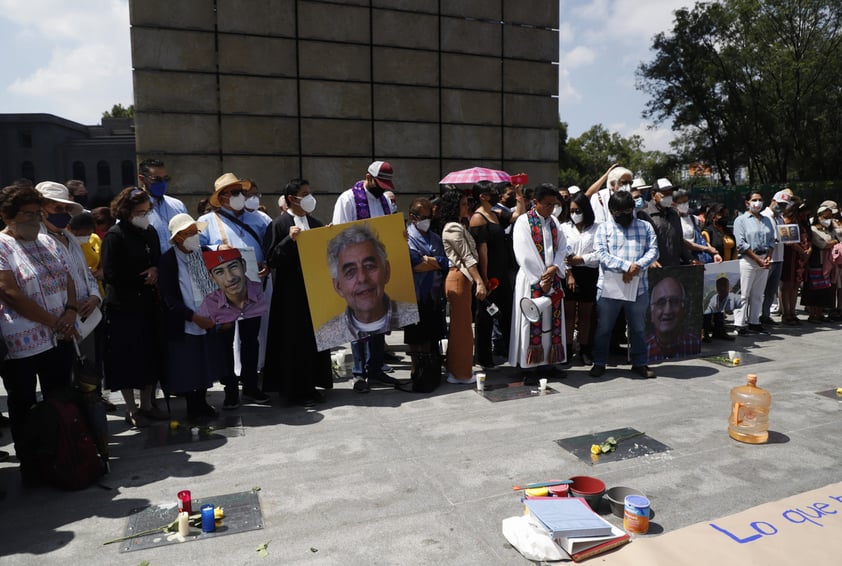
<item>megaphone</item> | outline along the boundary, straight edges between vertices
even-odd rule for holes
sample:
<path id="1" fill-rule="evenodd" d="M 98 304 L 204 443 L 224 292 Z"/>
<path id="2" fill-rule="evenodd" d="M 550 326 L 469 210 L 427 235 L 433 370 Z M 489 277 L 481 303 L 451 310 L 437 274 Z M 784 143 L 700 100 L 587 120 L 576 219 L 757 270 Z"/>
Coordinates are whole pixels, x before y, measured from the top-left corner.
<path id="1" fill-rule="evenodd" d="M 533 298 L 525 297 L 520 300 L 520 308 L 525 318 L 531 323 L 542 322 L 542 332 L 548 332 L 551 330 L 552 318 L 552 299 L 547 296 L 542 296 L 537 298 Z"/>

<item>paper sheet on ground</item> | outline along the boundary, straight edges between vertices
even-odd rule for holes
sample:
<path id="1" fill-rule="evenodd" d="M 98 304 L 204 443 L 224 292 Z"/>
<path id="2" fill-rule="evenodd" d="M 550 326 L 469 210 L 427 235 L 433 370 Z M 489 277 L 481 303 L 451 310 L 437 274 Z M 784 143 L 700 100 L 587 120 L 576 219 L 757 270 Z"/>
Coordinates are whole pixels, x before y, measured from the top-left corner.
<path id="1" fill-rule="evenodd" d="M 702 522 L 658 537 L 639 538 L 615 552 L 591 559 L 594 564 L 645 566 L 699 566 L 762 565 L 767 566 L 801 564 L 840 564 L 840 558 L 838 542 L 842 536 L 842 482 L 752 508 L 728 517 Z"/>

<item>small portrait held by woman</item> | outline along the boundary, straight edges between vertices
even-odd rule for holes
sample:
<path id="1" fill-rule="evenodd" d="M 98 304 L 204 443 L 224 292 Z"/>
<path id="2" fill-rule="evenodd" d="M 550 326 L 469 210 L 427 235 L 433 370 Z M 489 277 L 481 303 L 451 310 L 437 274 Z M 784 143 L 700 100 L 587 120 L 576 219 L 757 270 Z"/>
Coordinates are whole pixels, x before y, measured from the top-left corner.
<path id="1" fill-rule="evenodd" d="M 36 378 L 45 399 L 70 383 L 73 349 L 71 341 L 79 337 L 75 324 L 79 304 L 66 250 L 53 238 L 42 231 L 43 199 L 40 193 L 32 187 L 10 186 L 0 190 L 0 215 L 6 227 L 0 233 L 0 330 L 8 352 L 2 376 L 7 393 L 12 436 L 24 479 L 31 474 L 27 455 L 22 451 L 27 411 L 36 401 Z"/>

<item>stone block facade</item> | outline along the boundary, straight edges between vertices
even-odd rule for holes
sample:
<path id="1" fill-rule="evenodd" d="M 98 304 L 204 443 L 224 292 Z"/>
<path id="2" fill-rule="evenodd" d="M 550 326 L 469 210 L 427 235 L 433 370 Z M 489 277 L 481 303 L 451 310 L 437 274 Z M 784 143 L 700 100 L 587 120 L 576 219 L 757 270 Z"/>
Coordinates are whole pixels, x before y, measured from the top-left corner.
<path id="1" fill-rule="evenodd" d="M 192 202 L 210 191 L 214 178 L 227 170 L 256 181 L 265 195 L 277 194 L 291 177 L 306 177 L 322 197 L 316 213 L 327 220 L 334 196 L 362 177 L 370 160 L 385 159 L 393 164 L 402 209 L 414 195 L 436 192 L 438 180 L 449 171 L 477 165 L 528 173 L 534 183 L 557 180 L 558 3 L 545 0 L 461 0 L 457 3 L 426 0 L 189 0 L 174 3 L 161 0 L 130 0 L 138 160 L 155 156 L 165 160 L 173 177 L 172 190 Z M 264 199 L 273 214 L 276 199 Z"/>

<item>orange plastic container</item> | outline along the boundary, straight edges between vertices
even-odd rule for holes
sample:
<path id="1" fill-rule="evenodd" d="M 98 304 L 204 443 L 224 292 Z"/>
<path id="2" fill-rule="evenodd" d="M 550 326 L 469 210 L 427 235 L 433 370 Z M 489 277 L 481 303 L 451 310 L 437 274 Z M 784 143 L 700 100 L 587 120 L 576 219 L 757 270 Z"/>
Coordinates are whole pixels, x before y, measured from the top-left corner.
<path id="1" fill-rule="evenodd" d="M 758 444 L 768 442 L 768 418 L 771 402 L 771 396 L 769 392 L 757 386 L 757 376 L 749 373 L 746 385 L 733 387 L 730 394 L 731 404 L 731 410 L 728 429 L 731 438 L 744 443 Z"/>

